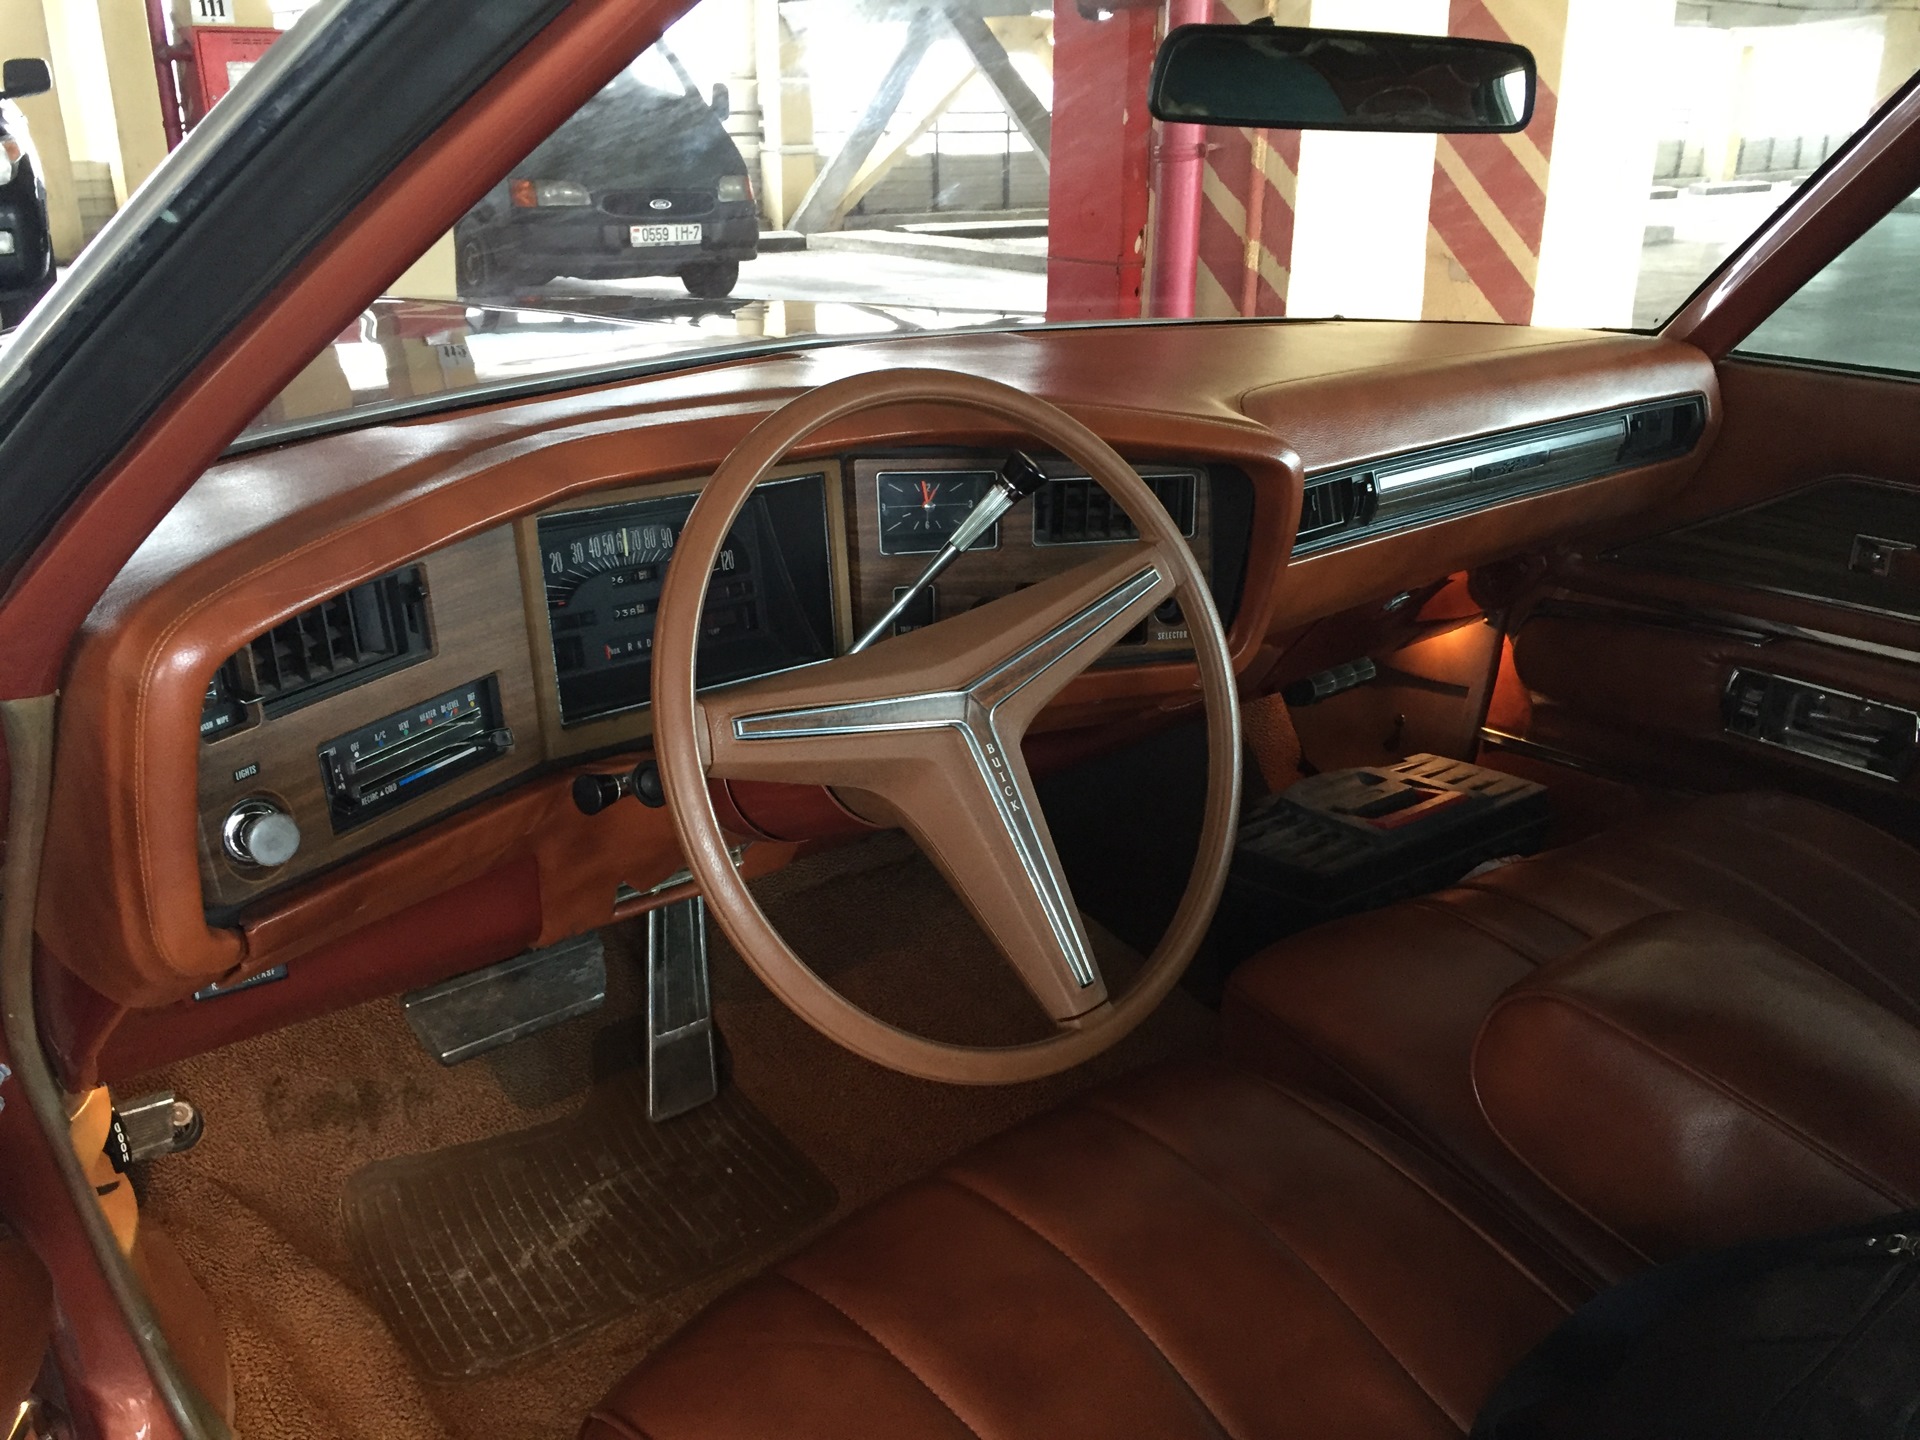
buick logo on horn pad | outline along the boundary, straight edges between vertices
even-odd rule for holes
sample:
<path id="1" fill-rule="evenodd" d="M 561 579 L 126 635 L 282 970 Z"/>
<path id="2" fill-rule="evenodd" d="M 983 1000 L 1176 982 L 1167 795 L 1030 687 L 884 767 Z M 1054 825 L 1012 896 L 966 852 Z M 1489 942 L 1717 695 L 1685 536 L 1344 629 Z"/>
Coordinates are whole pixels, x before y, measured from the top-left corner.
<path id="1" fill-rule="evenodd" d="M 655 198 L 649 201 L 649 208 L 656 211 L 670 210 L 673 206 L 671 199 L 662 198 Z"/>

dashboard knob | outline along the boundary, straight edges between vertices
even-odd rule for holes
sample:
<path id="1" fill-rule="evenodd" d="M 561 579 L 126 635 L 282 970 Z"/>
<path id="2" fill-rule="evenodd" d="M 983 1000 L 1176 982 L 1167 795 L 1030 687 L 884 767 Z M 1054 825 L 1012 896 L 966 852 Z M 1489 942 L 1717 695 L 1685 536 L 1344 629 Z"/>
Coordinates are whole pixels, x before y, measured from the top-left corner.
<path id="1" fill-rule="evenodd" d="M 298 852 L 302 834 L 295 819 L 270 802 L 258 799 L 242 801 L 229 812 L 222 829 L 224 847 L 231 858 L 244 865 L 262 868 L 274 868 L 285 864 Z"/>
<path id="2" fill-rule="evenodd" d="M 615 774 L 584 773 L 574 777 L 572 795 L 575 805 L 583 814 L 595 815 L 630 793 L 651 809 L 665 806 L 665 795 L 656 764 L 651 758 L 638 762 L 631 770 Z"/>

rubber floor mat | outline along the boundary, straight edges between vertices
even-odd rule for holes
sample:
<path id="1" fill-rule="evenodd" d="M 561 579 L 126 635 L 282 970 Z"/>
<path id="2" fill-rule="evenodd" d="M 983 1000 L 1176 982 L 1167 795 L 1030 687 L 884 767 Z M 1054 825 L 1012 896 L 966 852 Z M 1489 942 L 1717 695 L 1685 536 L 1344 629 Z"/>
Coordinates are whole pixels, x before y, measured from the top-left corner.
<path id="1" fill-rule="evenodd" d="M 837 1200 L 831 1184 L 751 1103 L 731 1088 L 695 1111 L 657 1125 L 646 1119 L 644 1075 L 604 1084 L 573 1117 L 516 1134 L 367 1165 L 347 1181 L 343 1202 L 348 1243 L 369 1297 L 430 1377 L 459 1380 L 495 1372 L 554 1347 L 696 1279 L 776 1251 L 831 1211 Z"/>

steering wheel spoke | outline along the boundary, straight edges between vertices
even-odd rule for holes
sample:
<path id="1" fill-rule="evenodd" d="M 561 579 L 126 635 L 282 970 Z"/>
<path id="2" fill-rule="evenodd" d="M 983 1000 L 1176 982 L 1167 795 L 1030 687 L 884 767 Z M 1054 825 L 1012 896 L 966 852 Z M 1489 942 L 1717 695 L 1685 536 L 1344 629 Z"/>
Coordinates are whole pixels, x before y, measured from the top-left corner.
<path id="1" fill-rule="evenodd" d="M 968 707 L 985 706 L 1013 749 L 1045 704 L 1173 591 L 1175 569 L 1157 546 L 1134 542 L 1058 575 L 936 624 L 892 638 L 869 650 L 704 695 L 699 703 L 705 722 L 702 761 L 714 778 L 768 780 L 877 788 L 865 771 L 866 759 L 887 760 L 899 747 L 871 745 L 873 737 L 937 731 L 966 723 Z"/>
<path id="2" fill-rule="evenodd" d="M 947 879 L 1051 1020 L 1063 1025 L 1106 1003 L 1106 988 L 1019 747 L 1002 742 L 983 706 L 969 720 L 933 738 L 926 764 L 883 792 L 866 792 L 854 798 L 857 808 L 900 824 Z"/>
<path id="3" fill-rule="evenodd" d="M 1047 702 L 1172 591 L 1172 570 L 1157 547 L 1134 543 L 937 626 L 911 632 L 866 652 L 704 700 L 713 776 L 823 784 L 867 797 L 857 808 L 881 813 L 906 829 L 951 882 L 1053 1021 L 1068 1022 L 1105 1003 L 1106 992 L 1020 750 L 1026 728 Z"/>

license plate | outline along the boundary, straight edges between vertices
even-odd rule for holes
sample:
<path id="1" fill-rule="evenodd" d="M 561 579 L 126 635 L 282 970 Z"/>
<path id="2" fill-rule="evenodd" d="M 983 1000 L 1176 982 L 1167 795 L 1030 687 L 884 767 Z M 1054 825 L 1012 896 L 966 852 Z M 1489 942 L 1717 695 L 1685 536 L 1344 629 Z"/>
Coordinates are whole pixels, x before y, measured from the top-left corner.
<path id="1" fill-rule="evenodd" d="M 702 241 L 702 227 L 698 224 L 666 224 L 662 225 L 634 225 L 630 227 L 630 246 L 635 247 L 696 244 Z"/>

